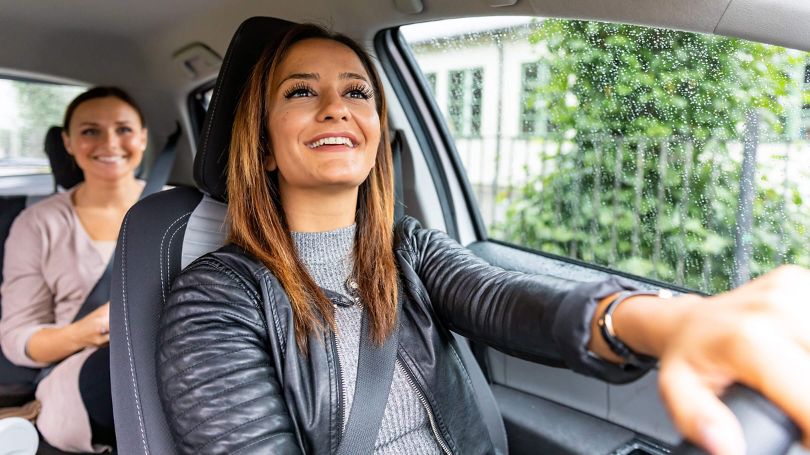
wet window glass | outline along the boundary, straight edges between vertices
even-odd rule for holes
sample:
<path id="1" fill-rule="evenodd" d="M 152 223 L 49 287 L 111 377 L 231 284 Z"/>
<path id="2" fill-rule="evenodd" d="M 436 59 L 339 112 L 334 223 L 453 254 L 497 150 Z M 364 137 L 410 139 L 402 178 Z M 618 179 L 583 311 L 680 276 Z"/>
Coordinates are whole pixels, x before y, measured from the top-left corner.
<path id="1" fill-rule="evenodd" d="M 737 39 L 629 25 L 539 18 L 477 18 L 407 26 L 400 29 L 425 76 L 447 123 L 473 189 L 490 238 L 710 293 L 723 291 L 786 262 L 810 266 L 810 60 L 804 52 Z"/>

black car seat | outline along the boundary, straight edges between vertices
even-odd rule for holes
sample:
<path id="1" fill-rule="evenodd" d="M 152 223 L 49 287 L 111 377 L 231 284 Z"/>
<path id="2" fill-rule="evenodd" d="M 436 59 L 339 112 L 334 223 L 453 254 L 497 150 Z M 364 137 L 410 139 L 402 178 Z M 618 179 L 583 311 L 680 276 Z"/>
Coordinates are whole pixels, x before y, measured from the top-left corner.
<path id="1" fill-rule="evenodd" d="M 61 189 L 66 190 L 71 188 L 84 180 L 84 176 L 83 172 L 66 150 L 62 137 L 62 127 L 56 126 L 52 126 L 47 132 L 45 140 L 45 152 L 50 162 L 54 179 L 55 191 Z"/>
<path id="2" fill-rule="evenodd" d="M 227 51 L 213 94 L 212 101 L 203 126 L 200 145 L 194 164 L 194 178 L 200 189 L 178 188 L 153 195 L 137 203 L 129 212 L 122 227 L 116 252 L 111 305 L 111 376 L 118 448 L 121 453 L 160 454 L 175 454 L 174 445 L 159 398 L 155 370 L 156 340 L 160 314 L 173 280 L 181 269 L 200 255 L 216 249 L 225 243 L 226 183 L 226 166 L 232 126 L 237 103 L 250 71 L 265 47 L 276 45 L 293 24 L 280 19 L 257 17 L 244 21 L 234 35 Z M 477 364 L 472 360 L 465 363 L 478 386 L 479 397 L 499 453 L 506 453 L 506 437 L 494 399 Z M 466 343 L 461 349 L 469 353 Z"/>

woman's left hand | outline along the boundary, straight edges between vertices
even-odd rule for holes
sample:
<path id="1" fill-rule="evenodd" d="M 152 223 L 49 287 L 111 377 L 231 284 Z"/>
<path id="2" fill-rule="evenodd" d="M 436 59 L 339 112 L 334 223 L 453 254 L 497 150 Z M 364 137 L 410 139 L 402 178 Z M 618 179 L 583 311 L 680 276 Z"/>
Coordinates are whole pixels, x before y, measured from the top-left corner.
<path id="1" fill-rule="evenodd" d="M 678 429 L 688 438 L 714 454 L 744 454 L 744 442 L 739 424 L 729 409 L 717 397 L 731 383 L 741 383 L 757 390 L 784 411 L 803 430 L 803 445 L 810 447 L 810 394 L 807 389 L 810 378 L 810 301 L 810 270 L 795 266 L 783 266 L 732 291 L 703 299 L 690 299 L 677 318 L 663 318 L 676 323 L 659 333 L 663 335 L 656 351 L 660 359 L 660 391 Z"/>

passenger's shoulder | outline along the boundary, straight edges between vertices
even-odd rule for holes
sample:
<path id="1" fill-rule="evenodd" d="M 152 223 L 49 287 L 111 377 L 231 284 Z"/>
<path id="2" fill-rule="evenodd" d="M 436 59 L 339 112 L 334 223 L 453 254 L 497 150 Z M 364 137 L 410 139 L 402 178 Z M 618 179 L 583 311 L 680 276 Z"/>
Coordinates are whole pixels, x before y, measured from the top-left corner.
<path id="1" fill-rule="evenodd" d="M 35 203 L 22 210 L 14 220 L 14 225 L 18 228 L 15 230 L 22 230 L 28 233 L 33 232 L 49 230 L 46 226 L 50 228 L 62 228 L 69 227 L 72 223 L 72 210 L 70 197 L 69 193 L 57 193 Z"/>

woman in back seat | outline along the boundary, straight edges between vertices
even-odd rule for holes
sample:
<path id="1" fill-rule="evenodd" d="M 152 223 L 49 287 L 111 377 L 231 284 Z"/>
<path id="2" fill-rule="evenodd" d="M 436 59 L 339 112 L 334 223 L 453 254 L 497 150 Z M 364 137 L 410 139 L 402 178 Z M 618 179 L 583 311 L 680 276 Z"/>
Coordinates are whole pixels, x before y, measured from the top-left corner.
<path id="1" fill-rule="evenodd" d="M 21 366 L 52 369 L 38 385 L 36 395 L 42 406 L 37 425 L 45 440 L 55 447 L 68 451 L 97 452 L 115 444 L 109 375 L 109 303 L 100 306 L 82 318 L 75 320 L 80 309 L 111 259 L 122 220 L 129 208 L 138 200 L 145 184 L 134 177 L 147 144 L 147 132 L 141 110 L 128 94 L 116 87 L 95 87 L 80 95 L 70 103 L 65 114 L 63 138 L 67 150 L 84 173 L 85 181 L 69 191 L 57 194 L 28 208 L 15 220 L 6 243 L 3 284 L 1 289 L 3 317 L 0 323 L 0 344 L 8 359 Z"/>

